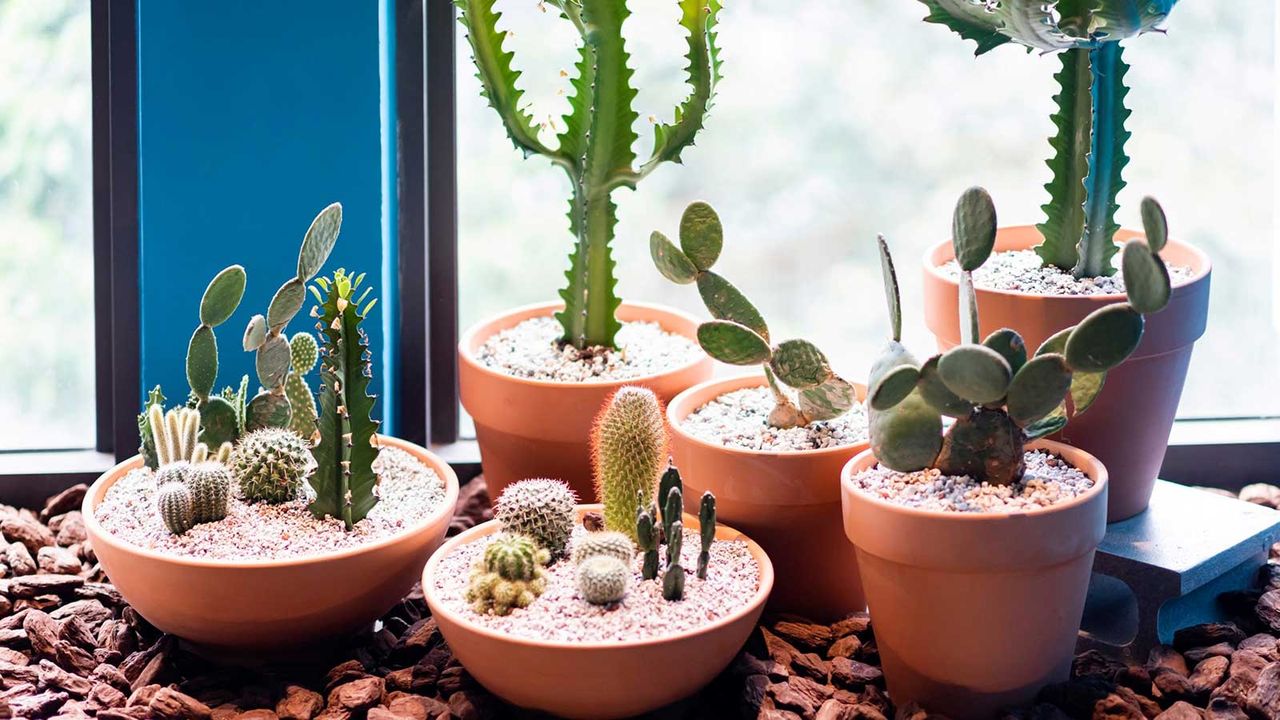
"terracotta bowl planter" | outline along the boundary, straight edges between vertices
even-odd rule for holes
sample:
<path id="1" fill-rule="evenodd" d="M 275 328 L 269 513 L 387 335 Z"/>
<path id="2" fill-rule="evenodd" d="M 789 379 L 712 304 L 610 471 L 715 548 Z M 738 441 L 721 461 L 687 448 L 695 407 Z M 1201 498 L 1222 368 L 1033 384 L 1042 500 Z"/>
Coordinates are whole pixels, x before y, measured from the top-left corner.
<path id="1" fill-rule="evenodd" d="M 855 547 L 889 692 L 899 706 L 915 700 L 928 710 L 959 720 L 986 720 L 997 717 L 999 709 L 1029 702 L 1044 685 L 1068 679 L 1095 551 L 1106 529 L 1107 471 L 1097 459 L 1078 449 L 1051 441 L 1037 441 L 1027 446 L 1059 454 L 1095 480 L 1095 486 L 1077 498 L 1046 509 L 1023 513 L 949 513 L 902 507 L 867 495 L 853 487 L 852 476 L 878 462 L 870 449 L 853 459 L 842 471 L 845 531 Z"/>
<path id="2" fill-rule="evenodd" d="M 372 622 L 401 599 L 412 587 L 429 555 L 442 543 L 458 497 L 458 478 L 447 464 L 423 448 L 395 438 L 380 437 L 381 444 L 411 453 L 445 481 L 445 496 L 433 516 L 399 534 L 367 545 L 317 556 L 279 560 L 230 561 L 175 557 L 123 542 L 107 532 L 95 519 L 94 511 L 112 484 L 143 463 L 140 455 L 124 461 L 102 475 L 89 489 L 82 507 L 87 533 L 103 568 L 127 601 L 155 627 L 198 645 L 209 653 L 230 655 L 287 652 L 350 632 Z"/>
<path id="3" fill-rule="evenodd" d="M 549 315 L 563 307 L 563 303 L 545 303 L 516 309 L 475 325 L 462 336 L 458 349 L 460 401 L 474 420 L 485 478 L 491 497 L 496 498 L 507 485 L 522 479 L 544 477 L 564 480 L 576 491 L 581 502 L 595 502 L 588 437 L 596 414 L 610 394 L 626 384 L 652 389 L 664 403 L 685 389 L 712 376 L 713 361 L 707 356 L 664 373 L 615 382 L 570 383 L 520 379 L 483 366 L 474 359 L 475 352 L 490 336 L 530 318 Z M 698 320 L 678 311 L 654 305 L 623 303 L 616 313 L 622 322 L 657 322 L 666 331 L 695 339 Z"/>
<path id="4" fill-rule="evenodd" d="M 1108 520 L 1118 522 L 1146 509 L 1165 453 L 1194 344 L 1206 329 L 1211 267 L 1208 257 L 1194 246 L 1171 240 L 1161 254 L 1166 262 L 1193 268 L 1193 278 L 1173 288 L 1169 304 L 1163 311 L 1146 317 L 1146 330 L 1139 348 L 1129 360 L 1109 373 L 1102 392 L 1088 412 L 1075 419 L 1055 438 L 1097 456 L 1109 471 L 1112 486 Z M 1074 324 L 1099 307 L 1124 300 L 1124 295 L 1052 296 L 977 289 L 983 335 L 1007 326 L 1021 333 L 1031 352 L 1051 335 Z M 938 268 L 955 257 L 949 240 L 930 249 L 924 259 L 924 290 L 926 321 L 944 351 L 959 342 L 958 284 Z M 995 244 L 996 251 L 1030 249 L 1043 240 L 1033 225 L 1000 229 Z M 1116 238 L 1123 242 L 1142 235 L 1132 231 L 1121 231 Z"/>
<path id="5" fill-rule="evenodd" d="M 692 387 L 675 398 L 668 407 L 672 454 L 684 482 L 686 511 L 696 512 L 702 493 L 709 490 L 717 497 L 717 518 L 742 530 L 762 545 L 776 564 L 778 585 L 770 599 L 770 609 L 824 622 L 833 621 L 866 607 L 855 555 L 843 536 L 839 479 L 840 470 L 849 460 L 869 446 L 865 443 L 811 451 L 762 451 L 731 448 L 697 438 L 680 429 L 682 421 L 694 411 L 722 394 L 741 389 L 764 386 L 764 378 L 755 375 L 715 380 Z M 865 398 L 865 387 L 857 385 L 859 400 Z"/>
<path id="6" fill-rule="evenodd" d="M 452 538 L 427 562 L 422 583 L 427 604 L 449 646 L 468 672 L 488 690 L 511 704 L 561 717 L 602 719 L 628 717 L 651 711 L 695 693 L 726 668 L 748 639 L 757 622 L 774 583 L 773 566 L 761 547 L 734 529 L 717 523 L 717 540 L 744 540 L 759 567 L 760 585 L 749 603 L 730 615 L 692 632 L 640 641 L 583 643 L 538 641 L 506 635 L 477 625 L 467 616 L 446 608 L 436 593 L 431 580 L 439 563 L 457 548 L 501 530 L 497 521 L 488 521 Z M 578 515 L 602 508 L 598 505 L 578 505 Z M 684 516 L 685 528 L 697 529 L 697 517 Z"/>

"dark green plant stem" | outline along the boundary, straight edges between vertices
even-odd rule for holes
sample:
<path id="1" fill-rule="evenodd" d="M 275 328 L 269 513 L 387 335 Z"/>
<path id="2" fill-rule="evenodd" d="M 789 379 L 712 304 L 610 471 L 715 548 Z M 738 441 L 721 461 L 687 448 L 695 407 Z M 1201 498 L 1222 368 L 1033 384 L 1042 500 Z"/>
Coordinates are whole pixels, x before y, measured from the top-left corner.
<path id="1" fill-rule="evenodd" d="M 1113 241 L 1118 226 L 1113 219 L 1117 208 L 1116 198 L 1125 183 L 1120 174 L 1127 161 L 1123 146 L 1129 134 L 1124 128 L 1124 122 L 1129 112 L 1122 103 L 1127 90 L 1123 84 L 1123 77 L 1127 68 L 1121 56 L 1121 48 L 1118 42 L 1107 42 L 1089 52 L 1092 75 L 1091 95 L 1093 128 L 1089 159 L 1089 173 L 1086 179 L 1085 230 L 1080 245 L 1079 261 L 1073 271 L 1075 277 L 1097 277 L 1111 275 L 1115 270 L 1111 265 L 1111 258 L 1118 250 Z"/>

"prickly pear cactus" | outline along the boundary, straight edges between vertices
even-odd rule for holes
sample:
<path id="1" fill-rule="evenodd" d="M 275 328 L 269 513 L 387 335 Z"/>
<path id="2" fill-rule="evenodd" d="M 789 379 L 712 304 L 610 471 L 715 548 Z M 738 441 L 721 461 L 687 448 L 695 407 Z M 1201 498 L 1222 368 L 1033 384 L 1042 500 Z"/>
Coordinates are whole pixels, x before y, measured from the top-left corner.
<path id="1" fill-rule="evenodd" d="M 656 486 L 668 460 L 668 440 L 661 405 L 654 393 L 646 388 L 628 386 L 619 389 L 606 403 L 596 419 L 592 434 L 592 456 L 597 496 L 603 501 L 605 528 L 633 535 L 638 511 L 653 501 Z"/>
<path id="2" fill-rule="evenodd" d="M 621 601 L 626 594 L 631 575 L 630 566 L 616 557 L 605 555 L 596 555 L 587 558 L 577 566 L 577 583 L 580 594 L 587 602 L 597 605 L 605 605 Z"/>
<path id="3" fill-rule="evenodd" d="M 484 550 L 482 558 L 478 560 L 473 570 L 466 596 L 474 611 L 480 614 L 508 615 L 513 609 L 528 607 L 544 590 L 546 585 L 544 568 L 550 559 L 550 553 L 526 536 L 504 533 L 495 537 Z"/>
<path id="4" fill-rule="evenodd" d="M 238 436 L 234 408 L 222 396 L 213 394 L 218 368 L 218 349 L 214 329 L 228 320 L 238 307 L 245 289 L 246 275 L 242 266 L 232 265 L 219 272 L 207 286 L 199 307 L 200 323 L 190 339 L 186 359 L 186 374 L 200 417 L 200 440 L 213 448 L 235 440 Z"/>
<path id="5" fill-rule="evenodd" d="M 635 544 L 627 534 L 614 531 L 600 531 L 588 533 L 573 546 L 572 561 L 576 564 L 580 564 L 589 558 L 597 556 L 607 556 L 618 559 L 629 566 L 634 557 L 636 550 Z"/>
<path id="6" fill-rule="evenodd" d="M 305 378 L 314 368 L 318 362 L 319 352 L 315 338 L 309 333 L 297 333 L 290 339 L 291 368 L 285 382 L 285 394 L 288 399 L 291 410 L 289 429 L 304 438 L 310 438 L 316 431 L 317 410 L 313 393 Z"/>
<path id="7" fill-rule="evenodd" d="M 555 557 L 563 553 L 574 525 L 576 498 L 571 488 L 559 480 L 537 478 L 522 480 L 507 486 L 497 500 L 493 515 L 502 525 L 505 531 L 530 537 L 540 546 L 546 549 Z"/>
<path id="8" fill-rule="evenodd" d="M 686 208 L 680 222 L 679 247 L 660 232 L 654 230 L 650 239 L 650 253 L 655 266 L 664 277 L 678 284 L 696 284 L 704 304 L 714 319 L 699 326 L 697 336 L 700 345 L 708 355 L 729 365 L 761 365 L 776 404 L 769 417 L 770 426 L 789 428 L 838 417 L 848 411 L 857 399 L 854 386 L 833 372 L 825 355 L 812 342 L 797 339 L 771 345 L 769 329 L 763 317 L 739 289 L 712 269 L 723 248 L 723 230 L 718 214 L 705 202 L 694 202 Z M 778 384 L 792 388 L 798 396 L 793 400 Z"/>

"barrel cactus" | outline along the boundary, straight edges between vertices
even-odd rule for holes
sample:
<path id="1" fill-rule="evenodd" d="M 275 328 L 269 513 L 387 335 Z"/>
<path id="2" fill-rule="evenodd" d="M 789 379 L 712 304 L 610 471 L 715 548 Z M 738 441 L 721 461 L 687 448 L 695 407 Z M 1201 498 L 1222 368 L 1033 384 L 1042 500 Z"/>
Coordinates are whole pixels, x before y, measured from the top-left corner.
<path id="1" fill-rule="evenodd" d="M 157 510 L 166 527 L 175 535 L 182 535 L 194 525 L 191 493 L 187 486 L 179 482 L 168 482 L 158 487 L 157 493 Z"/>
<path id="2" fill-rule="evenodd" d="M 571 488 L 559 480 L 537 478 L 522 480 L 507 486 L 500 495 L 495 505 L 494 516 L 501 524 L 505 531 L 528 536 L 551 553 L 553 557 L 563 553 L 573 528 L 576 498 Z"/>
<path id="3" fill-rule="evenodd" d="M 318 362 L 319 350 L 314 336 L 304 331 L 291 336 L 290 344 L 291 368 L 285 380 L 285 394 L 289 401 L 291 412 L 289 428 L 301 437 L 310 438 L 316 431 L 317 410 L 314 396 L 305 376 L 313 370 Z"/>
<path id="4" fill-rule="evenodd" d="M 598 496 L 604 505 L 605 529 L 623 532 L 634 538 L 637 511 L 653 501 L 656 486 L 668 460 L 668 439 L 661 404 L 653 392 L 645 388 L 627 386 L 620 389 L 609 398 L 596 418 L 591 437 L 594 478 Z"/>
<path id="5" fill-rule="evenodd" d="M 575 542 L 572 555 L 573 562 L 579 565 L 592 557 L 601 556 L 606 556 L 618 559 L 629 566 L 635 555 L 636 547 L 630 537 L 624 533 L 613 531 L 601 531 L 587 534 Z"/>
<path id="6" fill-rule="evenodd" d="M 466 597 L 475 612 L 482 614 L 507 615 L 514 609 L 527 607 L 545 590 L 546 582 L 544 567 L 550 560 L 550 553 L 528 537 L 504 532 L 491 540 L 473 569 Z"/>
<path id="7" fill-rule="evenodd" d="M 222 464 L 213 460 L 191 465 L 185 481 L 191 496 L 192 519 L 194 523 L 212 522 L 224 519 L 228 515 L 230 492 L 232 481 L 231 472 Z"/>
<path id="8" fill-rule="evenodd" d="M 280 428 L 265 428 L 249 432 L 234 449 L 229 467 L 246 501 L 262 501 L 270 503 L 282 503 L 297 498 L 303 481 L 313 465 L 309 443 L 291 431 Z"/>
<path id="9" fill-rule="evenodd" d="M 621 601 L 626 594 L 631 574 L 629 565 L 616 557 L 605 555 L 595 555 L 584 560 L 577 568 L 577 583 L 580 595 L 591 604 L 604 605 Z"/>

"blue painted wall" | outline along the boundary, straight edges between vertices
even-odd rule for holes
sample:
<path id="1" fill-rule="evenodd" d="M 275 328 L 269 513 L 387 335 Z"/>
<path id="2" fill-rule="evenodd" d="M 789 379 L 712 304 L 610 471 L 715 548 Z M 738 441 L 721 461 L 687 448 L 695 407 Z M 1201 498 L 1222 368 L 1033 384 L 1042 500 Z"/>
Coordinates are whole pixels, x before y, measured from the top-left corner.
<path id="1" fill-rule="evenodd" d="M 393 346 L 395 273 L 393 52 L 386 0 L 138 0 L 141 352 L 143 389 L 162 383 L 169 398 L 184 398 L 187 392 L 184 370 L 186 344 L 197 323 L 198 302 L 205 285 L 219 269 L 236 262 L 247 268 L 248 288 L 240 308 L 230 321 L 217 329 L 220 353 L 219 385 L 236 384 L 246 372 L 251 378 L 251 395 L 258 387 L 251 356 L 239 346 L 246 322 L 255 313 L 264 313 L 272 294 L 294 271 L 299 243 L 313 216 L 332 200 L 344 203 L 344 226 L 327 271 L 339 266 L 368 272 L 380 300 L 369 327 L 380 412 L 390 418 Z M 289 327 L 290 332 L 313 329 L 309 303 Z"/>

